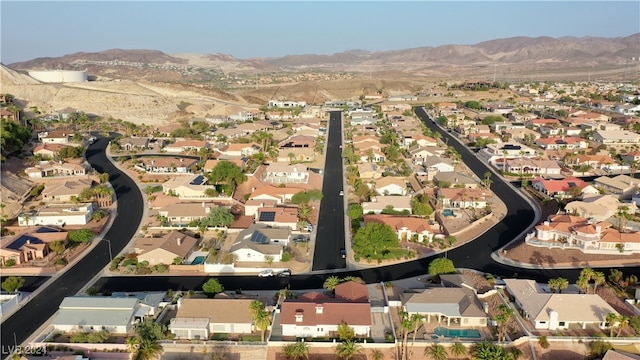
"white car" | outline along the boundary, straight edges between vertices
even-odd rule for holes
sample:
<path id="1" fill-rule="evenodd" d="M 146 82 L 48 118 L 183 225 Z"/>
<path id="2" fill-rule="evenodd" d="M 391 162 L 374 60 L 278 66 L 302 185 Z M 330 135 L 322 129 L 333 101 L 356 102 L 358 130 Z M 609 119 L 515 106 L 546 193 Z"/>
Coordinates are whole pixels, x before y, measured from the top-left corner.
<path id="1" fill-rule="evenodd" d="M 339 194 L 340 196 L 344 196 L 344 191 L 342 190 L 340 190 Z"/>
<path id="2" fill-rule="evenodd" d="M 274 271 L 271 269 L 267 269 L 262 271 L 258 274 L 258 277 L 271 277 L 275 275 Z"/>

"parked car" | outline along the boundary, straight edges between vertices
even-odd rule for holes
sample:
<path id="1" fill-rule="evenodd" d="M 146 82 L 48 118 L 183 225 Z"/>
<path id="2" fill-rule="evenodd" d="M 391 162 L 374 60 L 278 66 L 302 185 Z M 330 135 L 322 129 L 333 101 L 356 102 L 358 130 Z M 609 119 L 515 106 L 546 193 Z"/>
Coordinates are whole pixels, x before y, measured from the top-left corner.
<path id="1" fill-rule="evenodd" d="M 340 196 L 344 196 L 344 191 L 342 190 L 340 190 L 339 194 Z"/>
<path id="2" fill-rule="evenodd" d="M 271 277 L 275 275 L 273 270 L 271 269 L 265 269 L 267 270 L 262 270 L 258 275 L 258 277 Z"/>
<path id="3" fill-rule="evenodd" d="M 309 223 L 308 223 L 304 226 L 304 230 L 309 232 L 313 231 L 313 225 Z"/>
<path id="4" fill-rule="evenodd" d="M 346 256 L 347 254 L 345 249 L 341 249 L 340 252 L 341 257 L 342 259 L 346 259 Z"/>
<path id="5" fill-rule="evenodd" d="M 287 269 L 280 271 L 278 274 L 279 277 L 287 277 L 291 276 L 292 273 L 290 269 Z"/>
<path id="6" fill-rule="evenodd" d="M 296 235 L 293 240 L 296 243 L 305 243 L 310 241 L 310 239 L 309 237 L 302 234 L 298 234 L 300 235 Z"/>

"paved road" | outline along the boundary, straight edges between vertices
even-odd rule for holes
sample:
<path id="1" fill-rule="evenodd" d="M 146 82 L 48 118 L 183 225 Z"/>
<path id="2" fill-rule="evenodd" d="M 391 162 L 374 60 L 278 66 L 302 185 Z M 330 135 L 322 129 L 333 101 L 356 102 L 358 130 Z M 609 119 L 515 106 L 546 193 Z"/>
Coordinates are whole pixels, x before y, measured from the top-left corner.
<path id="1" fill-rule="evenodd" d="M 109 243 L 102 241 L 94 249 L 67 271 L 56 279 L 53 283 L 3 322 L 0 340 L 2 347 L 14 344 L 14 335 L 19 345 L 28 338 L 41 324 L 52 316 L 57 310 L 64 297 L 77 293 L 85 284 L 99 273 L 109 263 Z M 108 161 L 104 151 L 109 140 L 100 137 L 86 152 L 88 162 L 99 172 L 109 172 L 111 176 L 111 183 L 117 195 L 118 201 L 118 214 L 110 230 L 106 233 L 104 238 L 110 240 L 114 256 L 121 250 L 135 234 L 141 220 L 143 211 L 142 196 L 134 181 L 123 174 Z M 30 278 L 31 287 L 42 278 Z M 25 291 L 34 289 L 25 288 Z"/>
<path id="2" fill-rule="evenodd" d="M 315 247 L 312 269 L 313 271 L 335 269 L 342 269 L 346 267 L 346 260 L 341 258 L 340 249 L 345 248 L 345 234 L 344 223 L 345 219 L 344 202 L 344 196 L 340 196 L 339 192 L 343 189 L 343 167 L 341 154 L 342 132 L 341 112 L 335 111 L 330 113 L 330 120 L 329 132 L 326 144 L 326 155 L 323 180 L 323 198 L 320 205 L 316 236 Z"/>

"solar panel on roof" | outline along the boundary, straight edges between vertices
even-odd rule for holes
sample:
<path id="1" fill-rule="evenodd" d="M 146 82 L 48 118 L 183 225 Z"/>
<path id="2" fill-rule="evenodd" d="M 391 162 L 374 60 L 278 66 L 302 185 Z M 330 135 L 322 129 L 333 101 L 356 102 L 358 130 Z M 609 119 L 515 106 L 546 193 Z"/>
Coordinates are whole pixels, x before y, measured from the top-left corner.
<path id="1" fill-rule="evenodd" d="M 267 236 L 262 233 L 258 231 L 255 231 L 251 236 L 251 241 L 255 243 L 264 244 L 268 244 L 269 242 L 269 240 Z"/>
<path id="2" fill-rule="evenodd" d="M 261 212 L 259 217 L 259 221 L 274 221 L 275 219 L 275 212 L 273 211 L 269 211 L 265 212 Z"/>

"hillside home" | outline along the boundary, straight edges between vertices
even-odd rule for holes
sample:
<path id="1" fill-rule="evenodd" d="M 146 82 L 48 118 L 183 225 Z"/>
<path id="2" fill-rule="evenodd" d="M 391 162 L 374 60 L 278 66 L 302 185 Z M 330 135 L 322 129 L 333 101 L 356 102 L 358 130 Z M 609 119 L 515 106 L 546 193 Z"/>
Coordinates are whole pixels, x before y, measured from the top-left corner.
<path id="1" fill-rule="evenodd" d="M 69 144 L 70 142 L 69 140 L 73 133 L 71 133 L 67 130 L 54 130 L 54 131 L 39 133 L 37 138 L 44 144 Z"/>
<path id="2" fill-rule="evenodd" d="M 170 323 L 168 327 L 171 332 L 178 339 L 207 340 L 214 334 L 251 334 L 253 327 L 253 320 L 250 313 L 250 309 L 251 299 L 241 299 L 223 298 L 207 299 L 179 298 L 177 305 L 177 312 L 175 318 L 171 319 Z"/>
<path id="3" fill-rule="evenodd" d="M 61 149 L 68 146 L 67 144 L 49 143 L 43 143 L 36 146 L 33 151 L 34 155 L 40 155 L 44 159 L 51 159 L 57 157 Z"/>
<path id="4" fill-rule="evenodd" d="M 29 167 L 24 170 L 28 177 L 34 179 L 49 177 L 81 176 L 85 176 L 88 172 L 86 168 L 83 165 L 64 162 L 44 161 L 32 167 Z"/>
<path id="5" fill-rule="evenodd" d="M 192 254 L 199 242 L 199 240 L 182 232 L 176 231 L 172 231 L 161 238 L 153 238 L 145 237 L 137 239 L 134 246 L 137 256 L 138 262 L 147 261 L 150 265 L 163 264 L 172 264 L 177 259 L 186 260 Z"/>
<path id="6" fill-rule="evenodd" d="M 611 178 L 612 177 L 602 176 L 594 179 L 594 186 L 597 188 L 603 189 L 606 193 L 618 196 L 621 200 L 629 200 L 638 189 L 640 185 L 640 180 L 630 177 L 631 176 L 621 174 Z"/>
<path id="7" fill-rule="evenodd" d="M 136 150 L 146 150 L 150 145 L 148 137 L 125 137 L 121 139 L 120 138 L 119 143 L 121 148 L 127 151 Z"/>
<path id="8" fill-rule="evenodd" d="M 21 213 L 18 217 L 18 222 L 19 226 L 48 225 L 64 226 L 67 225 L 85 225 L 89 223 L 94 212 L 97 208 L 96 204 L 92 203 L 70 204 L 57 204 L 54 203 L 44 206 L 36 210 L 32 210 Z"/>
<path id="9" fill-rule="evenodd" d="M 606 317 L 609 312 L 619 316 L 617 311 L 612 307 L 597 294 L 561 293 L 552 293 L 538 284 L 534 280 L 514 279 L 505 279 L 506 291 L 515 298 L 515 302 L 524 314 L 524 318 L 530 321 L 535 329 L 552 331 L 569 329 L 573 325 L 584 329 L 589 325 L 595 325 L 602 329 L 607 327 Z"/>
<path id="10" fill-rule="evenodd" d="M 606 220 L 622 211 L 626 211 L 628 214 L 632 215 L 636 213 L 638 208 L 634 202 L 626 203 L 620 202 L 617 196 L 611 195 L 594 195 L 583 199 L 580 201 L 572 201 L 565 205 L 565 213 L 575 215 L 595 221 L 606 221 Z"/>
<path id="11" fill-rule="evenodd" d="M 601 254 L 640 253 L 640 232 L 620 232 L 605 221 L 597 222 L 591 221 L 581 217 L 569 215 L 554 215 L 541 224 L 535 227 L 535 232 L 529 233 L 525 238 L 525 243 L 532 246 L 541 247 L 567 249 L 578 249 L 585 253 Z"/>
<path id="12" fill-rule="evenodd" d="M 12 261 L 17 265 L 23 264 L 29 261 L 45 258 L 50 253 L 49 244 L 56 241 L 62 241 L 66 246 L 68 233 L 66 231 L 50 226 L 40 226 L 35 229 L 14 235 L 0 238 L 0 258 L 2 266 L 6 266 L 8 261 Z"/>
<path id="13" fill-rule="evenodd" d="M 172 144 L 167 145 L 162 149 L 169 153 L 174 153 L 191 152 L 189 151 L 197 152 L 201 149 L 208 148 L 208 142 L 201 140 L 181 140 L 175 142 Z"/>
<path id="14" fill-rule="evenodd" d="M 331 298 L 318 292 L 310 292 L 302 294 L 294 299 L 287 299 L 281 304 L 280 319 L 283 337 L 299 338 L 314 337 L 322 337 L 335 335 L 340 324 L 346 323 L 358 337 L 369 337 L 371 333 L 372 322 L 371 309 L 366 285 L 360 284 L 351 281 L 337 285 L 334 290 L 335 297 Z"/>
<path id="15" fill-rule="evenodd" d="M 73 180 L 62 180 L 50 181 L 45 184 L 45 187 L 41 194 L 44 202 L 70 202 L 72 197 L 73 196 L 77 198 L 83 190 L 92 187 L 93 181 L 86 179 L 77 179 Z"/>

